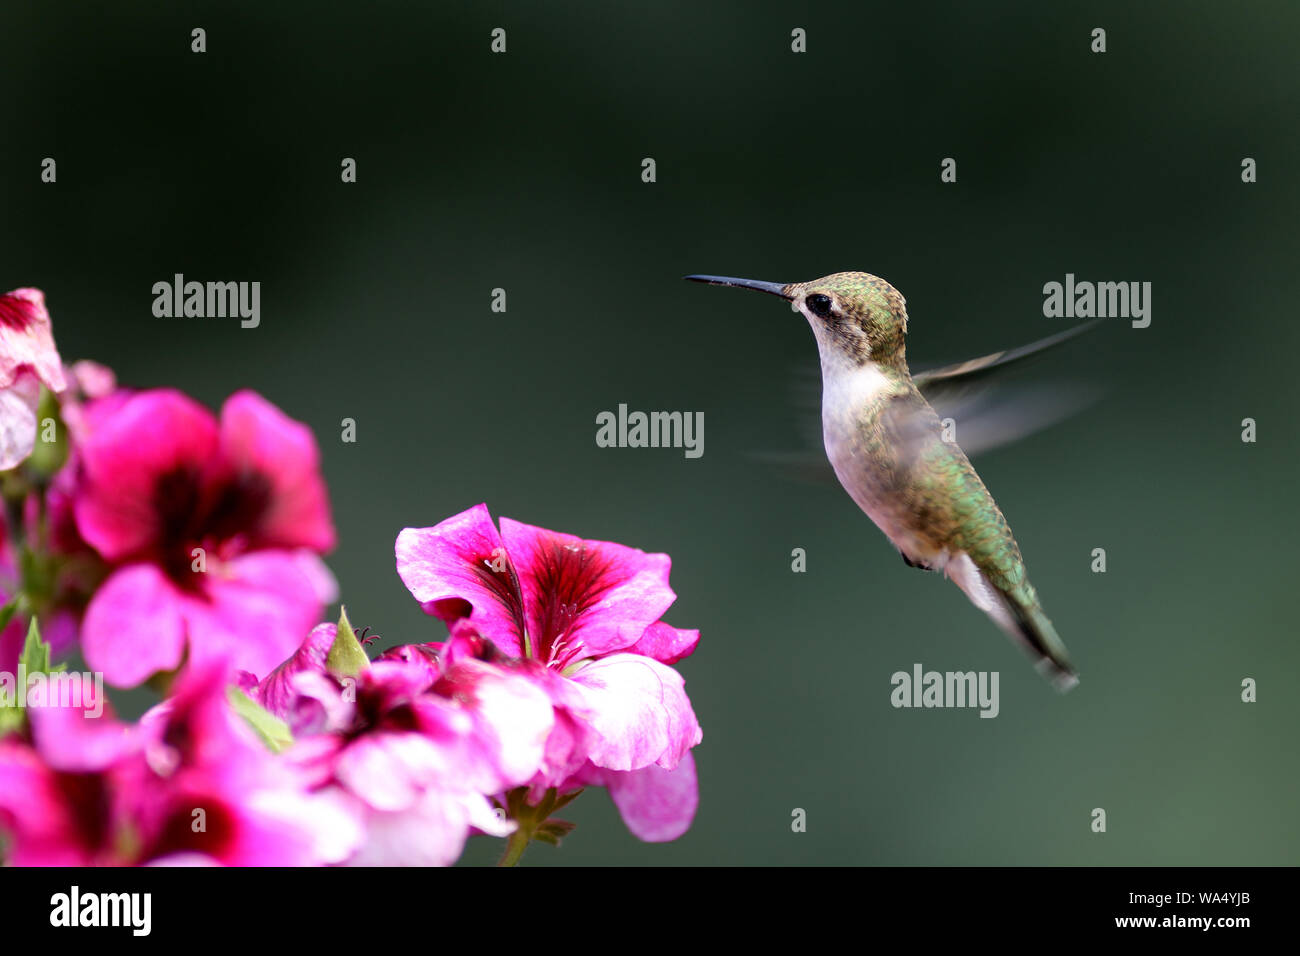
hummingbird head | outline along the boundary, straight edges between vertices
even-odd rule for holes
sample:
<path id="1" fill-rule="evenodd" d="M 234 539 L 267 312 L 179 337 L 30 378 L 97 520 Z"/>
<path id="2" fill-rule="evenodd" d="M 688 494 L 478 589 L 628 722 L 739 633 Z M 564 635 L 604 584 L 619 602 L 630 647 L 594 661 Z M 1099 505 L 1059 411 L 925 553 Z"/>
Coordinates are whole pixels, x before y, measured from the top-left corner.
<path id="1" fill-rule="evenodd" d="M 707 275 L 687 275 L 688 280 L 756 290 L 779 296 L 790 302 L 793 310 L 803 314 L 812 328 L 825 364 L 828 359 L 855 366 L 870 364 L 897 366 L 903 362 L 907 316 L 904 297 L 886 280 L 864 272 L 840 272 L 807 282 L 785 284 Z"/>

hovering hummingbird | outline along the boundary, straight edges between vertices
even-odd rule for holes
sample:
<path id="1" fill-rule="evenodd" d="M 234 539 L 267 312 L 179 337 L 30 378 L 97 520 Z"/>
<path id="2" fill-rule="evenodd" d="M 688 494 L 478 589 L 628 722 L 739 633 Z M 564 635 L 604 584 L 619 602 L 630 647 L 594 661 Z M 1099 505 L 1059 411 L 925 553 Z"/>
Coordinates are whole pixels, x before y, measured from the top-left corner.
<path id="1" fill-rule="evenodd" d="M 908 566 L 942 572 L 981 610 L 1034 657 L 1040 671 L 1062 692 L 1077 684 L 1076 672 L 1026 573 L 1020 550 L 1001 511 L 958 444 L 945 439 L 942 421 L 926 397 L 932 392 L 982 376 L 990 369 L 1038 352 L 1089 327 L 1083 325 L 1024 347 L 913 375 L 904 356 L 907 315 L 904 297 L 884 279 L 863 272 L 842 272 L 804 283 L 780 283 L 706 275 L 686 275 L 687 280 L 755 290 L 784 298 L 809 321 L 819 348 L 822 383 L 822 433 L 826 454 L 842 487 L 898 549 Z"/>

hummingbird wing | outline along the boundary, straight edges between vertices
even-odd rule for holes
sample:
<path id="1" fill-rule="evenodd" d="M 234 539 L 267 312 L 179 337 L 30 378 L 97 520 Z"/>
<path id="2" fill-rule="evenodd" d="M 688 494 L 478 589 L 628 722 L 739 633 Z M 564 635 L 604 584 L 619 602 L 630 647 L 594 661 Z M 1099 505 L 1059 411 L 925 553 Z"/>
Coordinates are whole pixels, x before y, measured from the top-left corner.
<path id="1" fill-rule="evenodd" d="M 945 387 L 966 386 L 1010 365 L 1041 354 L 1050 349 L 1097 327 L 1103 320 L 1095 319 L 1091 321 L 1020 347 L 996 352 L 970 360 L 912 374 L 913 381 L 917 388 L 932 402 L 931 393 L 939 391 Z"/>
<path id="2" fill-rule="evenodd" d="M 1069 417 L 1096 401 L 1103 392 L 1098 386 L 1059 380 L 1050 385 L 1012 384 L 1005 381 L 1007 369 L 1024 366 L 1029 361 L 1099 325 L 1102 320 L 1094 320 L 1020 347 L 1000 351 L 959 363 L 913 373 L 913 382 L 942 420 L 952 420 L 956 440 L 971 457 L 1014 442 Z M 811 364 L 800 374 L 794 390 L 796 405 L 804 410 L 799 427 L 805 446 L 801 451 L 759 452 L 755 456 L 789 479 L 821 483 L 837 481 L 822 448 L 820 412 L 820 367 Z"/>
<path id="3" fill-rule="evenodd" d="M 1023 346 L 997 352 L 959 363 L 913 374 L 913 383 L 942 419 L 953 426 L 954 438 L 969 456 L 1011 443 L 1074 414 L 1100 397 L 1101 389 L 1075 382 L 1057 381 L 1050 385 L 1006 385 L 998 381 L 1009 367 L 1021 365 L 1098 326 L 1102 320 L 1093 320 Z"/>
<path id="4" fill-rule="evenodd" d="M 1014 442 L 1071 416 L 1097 400 L 1103 392 L 1099 387 L 1075 382 L 1057 382 L 1053 384 L 1002 386 L 976 385 L 966 389 L 941 391 L 937 394 L 923 393 L 941 419 L 952 428 L 953 437 L 967 454 L 973 456 Z"/>

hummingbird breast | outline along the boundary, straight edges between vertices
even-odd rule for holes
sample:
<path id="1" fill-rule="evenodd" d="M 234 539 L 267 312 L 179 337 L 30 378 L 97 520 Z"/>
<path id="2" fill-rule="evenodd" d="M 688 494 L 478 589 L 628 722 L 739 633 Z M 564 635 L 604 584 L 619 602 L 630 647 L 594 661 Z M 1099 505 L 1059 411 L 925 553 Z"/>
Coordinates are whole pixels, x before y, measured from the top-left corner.
<path id="1" fill-rule="evenodd" d="M 907 375 L 868 366 L 823 378 L 823 435 L 827 455 L 841 484 L 856 503 L 910 561 L 939 569 L 960 553 L 967 553 L 981 568 L 989 561 L 1010 568 L 1019 562 L 1019 551 L 999 510 L 963 452 L 954 442 L 944 441 L 941 421 Z"/>

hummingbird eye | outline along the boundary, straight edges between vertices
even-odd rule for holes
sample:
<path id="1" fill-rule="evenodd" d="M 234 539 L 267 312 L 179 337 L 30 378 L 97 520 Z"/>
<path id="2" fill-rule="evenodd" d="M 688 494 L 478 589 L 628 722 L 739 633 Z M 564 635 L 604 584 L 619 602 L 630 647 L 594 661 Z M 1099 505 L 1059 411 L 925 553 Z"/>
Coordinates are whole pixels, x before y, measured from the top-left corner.
<path id="1" fill-rule="evenodd" d="M 815 294 L 810 296 L 805 300 L 808 307 L 816 316 L 823 318 L 828 318 L 831 312 L 832 302 L 831 298 L 823 294 Z"/>

